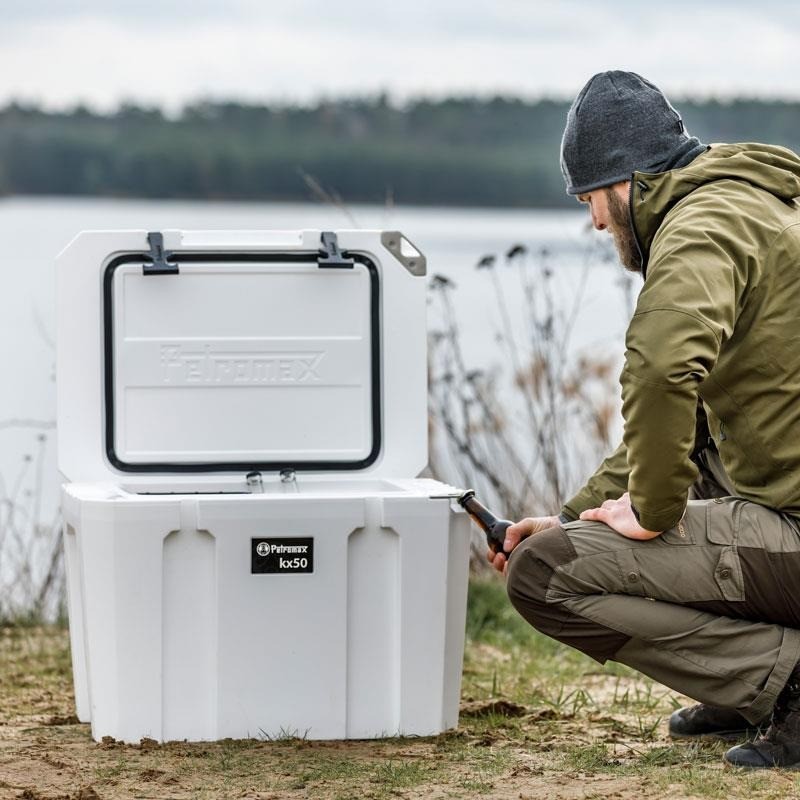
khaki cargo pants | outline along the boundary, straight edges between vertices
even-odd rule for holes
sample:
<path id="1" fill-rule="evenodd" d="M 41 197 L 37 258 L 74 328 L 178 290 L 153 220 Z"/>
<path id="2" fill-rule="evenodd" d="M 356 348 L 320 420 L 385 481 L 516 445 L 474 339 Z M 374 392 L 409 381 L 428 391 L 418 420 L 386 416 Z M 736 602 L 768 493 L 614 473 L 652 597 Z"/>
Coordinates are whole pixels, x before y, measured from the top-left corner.
<path id="1" fill-rule="evenodd" d="M 602 663 L 609 659 L 621 662 L 694 699 L 717 706 L 734 708 L 755 724 L 768 714 L 800 654 L 800 521 L 734 496 L 715 449 L 704 450 L 700 477 L 691 501 L 680 525 L 647 542 L 627 539 L 600 522 L 576 521 L 530 536 L 512 552 L 508 567 L 508 594 L 517 611 L 536 629 L 591 656 Z"/>

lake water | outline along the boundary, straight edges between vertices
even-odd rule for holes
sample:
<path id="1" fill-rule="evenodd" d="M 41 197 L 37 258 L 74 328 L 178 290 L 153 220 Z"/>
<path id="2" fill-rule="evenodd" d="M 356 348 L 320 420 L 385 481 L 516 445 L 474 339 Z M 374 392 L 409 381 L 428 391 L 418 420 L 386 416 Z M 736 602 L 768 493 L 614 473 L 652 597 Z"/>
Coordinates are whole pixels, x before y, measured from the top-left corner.
<path id="1" fill-rule="evenodd" d="M 346 211 L 318 204 L 232 203 L 56 198 L 13 198 L 0 200 L 0 237 L 3 243 L 0 354 L 6 375 L 0 390 L 0 473 L 4 494 L 32 504 L 37 494 L 42 508 L 30 506 L 24 513 L 48 518 L 56 513 L 59 482 L 52 433 L 55 416 L 55 385 L 54 342 L 55 328 L 54 257 L 82 229 L 236 229 L 367 228 L 400 229 L 428 257 L 429 275 L 445 275 L 458 284 L 453 299 L 463 336 L 464 349 L 471 367 L 486 367 L 501 357 L 496 338 L 501 324 L 491 302 L 491 275 L 474 267 L 486 254 L 500 254 L 497 273 L 509 301 L 513 329 L 517 330 L 521 310 L 519 288 L 513 269 L 502 265 L 502 256 L 512 244 L 523 244 L 536 254 L 546 247 L 553 270 L 552 287 L 557 301 L 567 302 L 579 292 L 580 308 L 569 349 L 621 353 L 623 333 L 630 310 L 630 294 L 620 290 L 621 269 L 609 256 L 610 236 L 587 231 L 587 213 L 576 207 L 574 212 L 557 211 L 353 206 Z M 432 303 L 429 326 L 438 326 L 436 306 Z"/>

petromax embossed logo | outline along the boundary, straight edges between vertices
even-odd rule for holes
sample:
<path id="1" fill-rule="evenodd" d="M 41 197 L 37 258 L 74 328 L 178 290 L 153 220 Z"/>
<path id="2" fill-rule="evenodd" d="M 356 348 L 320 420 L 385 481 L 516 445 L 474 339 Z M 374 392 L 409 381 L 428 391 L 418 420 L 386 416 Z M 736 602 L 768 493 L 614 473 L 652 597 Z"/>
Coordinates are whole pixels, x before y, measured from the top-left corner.
<path id="1" fill-rule="evenodd" d="M 166 384 L 301 384 L 318 382 L 322 380 L 317 371 L 325 352 L 303 352 L 261 353 L 218 350 L 207 344 L 201 349 L 183 347 L 179 345 L 161 345 L 160 352 L 162 379 Z"/>

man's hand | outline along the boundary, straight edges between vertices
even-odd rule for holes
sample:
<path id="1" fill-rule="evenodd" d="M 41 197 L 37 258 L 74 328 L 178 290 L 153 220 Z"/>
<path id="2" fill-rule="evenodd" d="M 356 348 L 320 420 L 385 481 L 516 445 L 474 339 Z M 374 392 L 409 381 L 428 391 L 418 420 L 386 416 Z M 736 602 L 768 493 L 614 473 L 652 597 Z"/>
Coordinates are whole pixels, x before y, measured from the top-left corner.
<path id="1" fill-rule="evenodd" d="M 607 500 L 598 508 L 586 510 L 580 514 L 580 519 L 599 521 L 604 523 L 620 534 L 628 538 L 642 540 L 652 539 L 660 535 L 661 531 L 649 531 L 640 526 L 632 510 L 629 493 L 625 492 L 618 500 Z"/>
<path id="2" fill-rule="evenodd" d="M 507 528 L 505 537 L 504 550 L 510 554 L 515 547 L 519 544 L 521 540 L 533 534 L 560 525 L 559 519 L 556 515 L 547 517 L 525 518 Z M 487 559 L 498 572 L 505 572 L 507 564 L 507 559 L 504 553 L 495 554 L 490 548 L 487 553 Z"/>

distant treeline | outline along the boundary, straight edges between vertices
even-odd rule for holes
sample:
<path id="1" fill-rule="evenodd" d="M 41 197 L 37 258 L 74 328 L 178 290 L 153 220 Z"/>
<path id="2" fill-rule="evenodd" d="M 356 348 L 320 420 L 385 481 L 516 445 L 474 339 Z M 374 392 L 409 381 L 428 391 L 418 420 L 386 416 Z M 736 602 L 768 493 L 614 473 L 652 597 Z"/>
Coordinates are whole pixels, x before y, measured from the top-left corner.
<path id="1" fill-rule="evenodd" d="M 559 143 L 569 102 L 545 99 L 533 103 L 514 98 L 420 100 L 397 106 L 380 97 L 320 103 L 314 106 L 265 106 L 206 102 L 187 106 L 178 116 L 166 116 L 159 110 L 126 105 L 107 115 L 80 108 L 59 114 L 16 103 L 0 110 L 0 194 L 100 195 L 121 197 L 304 200 L 327 191 L 347 202 L 535 207 L 568 205 L 559 168 Z M 689 130 L 705 141 L 765 141 L 800 150 L 800 102 L 741 99 L 733 101 L 677 101 Z"/>

